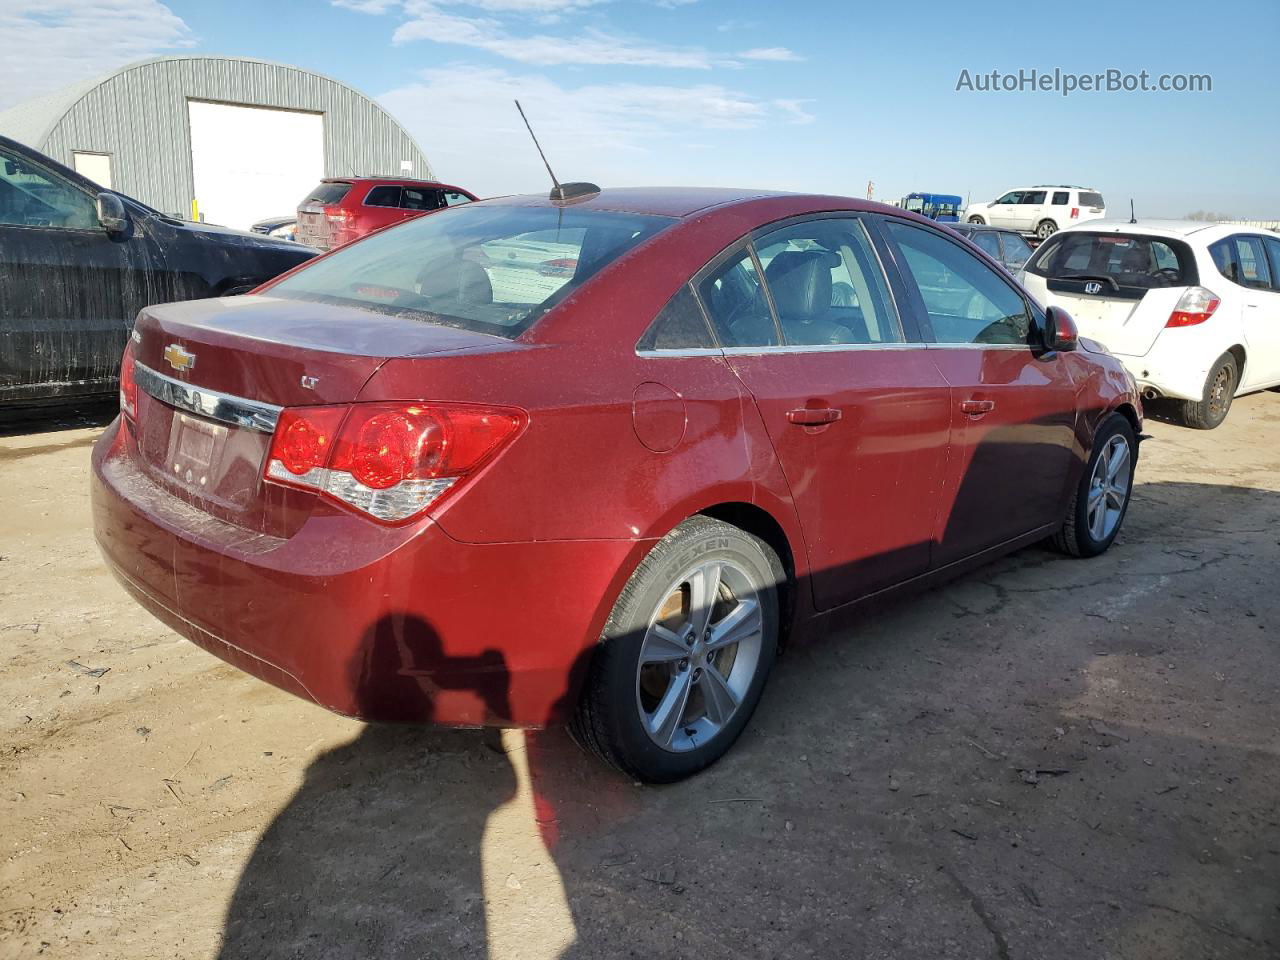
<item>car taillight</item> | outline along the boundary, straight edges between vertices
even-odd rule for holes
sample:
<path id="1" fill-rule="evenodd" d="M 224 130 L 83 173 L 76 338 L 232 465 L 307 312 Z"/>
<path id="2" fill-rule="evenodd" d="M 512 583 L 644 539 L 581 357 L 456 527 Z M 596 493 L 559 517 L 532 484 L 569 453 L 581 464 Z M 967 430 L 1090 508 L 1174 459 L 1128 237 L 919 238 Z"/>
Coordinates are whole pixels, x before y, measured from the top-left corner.
<path id="1" fill-rule="evenodd" d="M 136 419 L 137 411 L 137 385 L 135 375 L 136 358 L 134 350 L 134 344 L 131 339 L 126 347 L 122 357 L 119 379 L 120 383 L 119 389 L 120 405 L 121 412 L 131 420 Z"/>
<path id="2" fill-rule="evenodd" d="M 1184 327 L 1203 323 L 1215 312 L 1220 303 L 1220 299 L 1211 290 L 1198 286 L 1187 288 L 1180 298 L 1166 323 L 1166 327 Z"/>
<path id="3" fill-rule="evenodd" d="M 268 481 L 315 491 L 387 523 L 399 523 L 420 513 L 491 458 L 519 432 L 527 417 L 518 409 L 442 403 L 359 403 L 350 405 L 291 408 L 281 411 L 263 476 Z"/>
<path id="4" fill-rule="evenodd" d="M 1079 216 L 1080 208 L 1076 207 L 1072 207 L 1070 211 L 1070 219 L 1077 219 Z"/>

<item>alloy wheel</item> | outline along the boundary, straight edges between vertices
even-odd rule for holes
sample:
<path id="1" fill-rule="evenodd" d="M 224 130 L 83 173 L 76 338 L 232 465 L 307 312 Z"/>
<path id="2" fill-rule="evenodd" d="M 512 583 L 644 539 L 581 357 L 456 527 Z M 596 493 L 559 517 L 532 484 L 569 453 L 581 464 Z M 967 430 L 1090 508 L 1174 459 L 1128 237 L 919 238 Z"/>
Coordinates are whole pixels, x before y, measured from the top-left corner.
<path id="1" fill-rule="evenodd" d="M 1127 439 L 1121 435 L 1114 435 L 1107 441 L 1096 462 L 1091 475 L 1087 507 L 1087 522 L 1090 535 L 1095 542 L 1105 541 L 1115 531 L 1121 520 L 1130 492 L 1130 475 L 1131 451 Z"/>
<path id="2" fill-rule="evenodd" d="M 684 752 L 705 745 L 730 722 L 748 692 L 759 664 L 763 641 L 764 618 L 760 598 L 750 575 L 736 564 L 726 560 L 710 560 L 692 567 L 674 583 L 651 617 L 641 646 L 636 681 L 636 701 L 643 725 L 650 739 L 665 751 Z"/>

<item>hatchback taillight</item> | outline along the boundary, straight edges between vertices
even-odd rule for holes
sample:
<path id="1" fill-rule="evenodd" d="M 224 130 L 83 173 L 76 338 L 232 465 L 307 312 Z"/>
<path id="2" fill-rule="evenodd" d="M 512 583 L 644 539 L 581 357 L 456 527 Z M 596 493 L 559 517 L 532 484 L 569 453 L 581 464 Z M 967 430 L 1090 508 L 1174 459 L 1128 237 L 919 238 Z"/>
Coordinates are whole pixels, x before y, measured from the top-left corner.
<path id="1" fill-rule="evenodd" d="M 315 491 L 382 521 L 396 524 L 421 513 L 490 459 L 521 430 L 527 418 L 523 411 L 513 408 L 437 403 L 359 403 L 350 405 L 291 408 L 280 413 L 263 477 L 268 481 Z"/>
<path id="2" fill-rule="evenodd" d="M 1187 289 L 1180 298 L 1166 323 L 1166 327 L 1185 327 L 1205 322 L 1218 308 L 1221 300 L 1211 291 L 1198 285 Z"/>
<path id="3" fill-rule="evenodd" d="M 119 380 L 120 411 L 131 420 L 135 420 L 137 413 L 137 385 L 135 376 L 136 358 L 134 350 L 134 343 L 131 339 L 126 346 L 122 357 Z"/>

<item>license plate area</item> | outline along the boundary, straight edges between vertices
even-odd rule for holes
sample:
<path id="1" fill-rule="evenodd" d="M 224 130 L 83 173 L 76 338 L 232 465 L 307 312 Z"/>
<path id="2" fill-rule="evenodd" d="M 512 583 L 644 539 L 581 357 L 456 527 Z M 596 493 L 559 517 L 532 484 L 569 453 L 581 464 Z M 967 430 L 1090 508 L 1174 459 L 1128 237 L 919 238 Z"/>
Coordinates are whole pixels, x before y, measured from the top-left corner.
<path id="1" fill-rule="evenodd" d="M 225 425 L 201 419 L 176 411 L 171 422 L 170 439 L 165 467 L 173 482 L 197 495 L 209 496 L 213 494 L 217 478 L 215 470 L 227 441 L 229 428 Z"/>

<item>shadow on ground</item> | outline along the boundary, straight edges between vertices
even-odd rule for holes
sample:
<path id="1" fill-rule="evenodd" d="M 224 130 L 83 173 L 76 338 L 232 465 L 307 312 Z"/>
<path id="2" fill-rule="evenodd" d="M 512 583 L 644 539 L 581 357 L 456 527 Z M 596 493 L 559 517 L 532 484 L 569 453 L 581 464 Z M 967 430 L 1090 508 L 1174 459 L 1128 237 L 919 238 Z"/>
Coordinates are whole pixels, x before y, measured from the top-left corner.
<path id="1" fill-rule="evenodd" d="M 227 918 L 223 960 L 269 957 L 955 957 L 1265 957 L 1280 951 L 1280 788 L 1276 593 L 1258 589 L 1277 570 L 1280 495 L 1237 487 L 1158 482 L 1139 486 L 1123 537 L 1104 558 L 1077 562 L 1035 546 L 924 596 L 879 610 L 837 635 L 786 652 L 744 737 L 725 760 L 691 781 L 665 788 L 635 786 L 581 753 L 560 730 L 505 736 L 506 754 L 482 734 L 377 725 L 313 762 L 298 793 L 265 833 L 239 881 Z"/>

